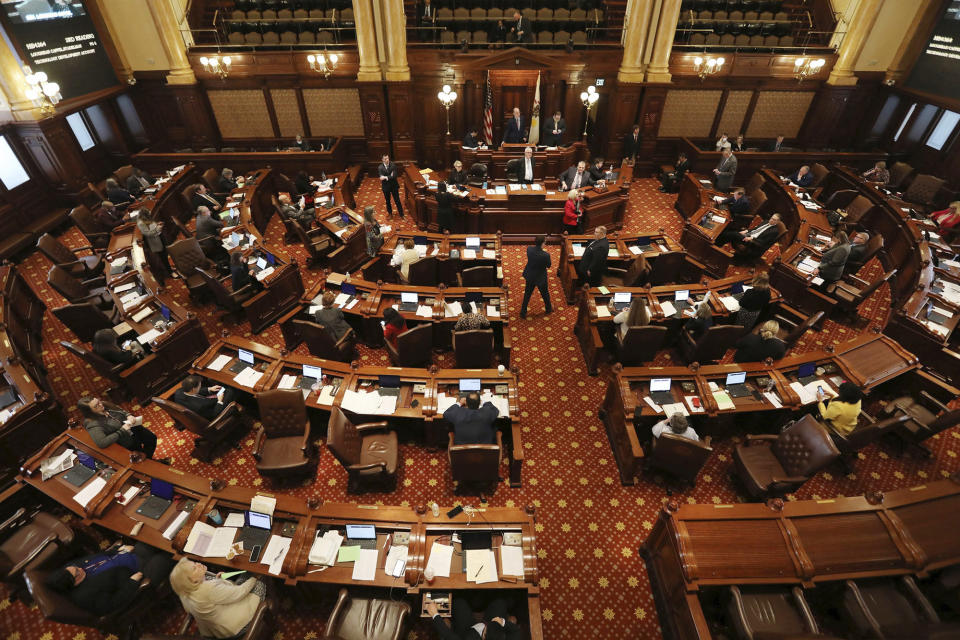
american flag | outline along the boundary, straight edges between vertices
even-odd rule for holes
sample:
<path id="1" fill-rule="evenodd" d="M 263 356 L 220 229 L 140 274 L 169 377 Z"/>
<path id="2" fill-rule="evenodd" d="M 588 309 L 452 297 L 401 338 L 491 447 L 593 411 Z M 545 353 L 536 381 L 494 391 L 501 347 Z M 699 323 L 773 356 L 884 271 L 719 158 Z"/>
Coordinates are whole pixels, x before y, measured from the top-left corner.
<path id="1" fill-rule="evenodd" d="M 493 136 L 492 121 L 493 101 L 492 92 L 488 70 L 486 81 L 486 94 L 483 118 L 483 135 L 485 141 L 488 146 L 493 146 Z"/>

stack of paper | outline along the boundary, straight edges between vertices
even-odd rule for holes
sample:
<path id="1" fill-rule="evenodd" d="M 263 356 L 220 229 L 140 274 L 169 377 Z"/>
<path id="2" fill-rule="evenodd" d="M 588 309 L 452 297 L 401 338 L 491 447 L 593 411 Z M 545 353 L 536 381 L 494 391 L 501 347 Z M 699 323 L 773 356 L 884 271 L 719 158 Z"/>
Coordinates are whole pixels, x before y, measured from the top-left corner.
<path id="1" fill-rule="evenodd" d="M 274 272 L 275 268 L 272 266 L 262 270 L 256 274 L 257 281 L 261 281 L 263 280 Z"/>
<path id="2" fill-rule="evenodd" d="M 486 390 L 481 393 L 481 403 L 489 402 L 497 408 L 500 416 L 509 415 L 509 402 L 507 397 L 493 394 Z"/>
<path id="3" fill-rule="evenodd" d="M 506 187 L 504 186 L 497 186 L 496 188 L 495 186 L 496 194 L 499 195 L 505 195 L 507 194 Z"/>
<path id="4" fill-rule="evenodd" d="M 293 538 L 284 537 L 276 535 L 272 535 L 261 557 L 261 563 L 269 565 L 268 572 L 273 575 L 279 575 L 282 567 L 283 561 L 290 547 Z"/>
<path id="5" fill-rule="evenodd" d="M 777 409 L 782 408 L 782 403 L 779 397 L 776 393 L 772 391 L 768 391 L 763 394 L 766 399 Z"/>
<path id="6" fill-rule="evenodd" d="M 950 329 L 931 320 L 925 320 L 925 325 L 931 330 L 937 334 L 944 337 L 950 333 Z"/>
<path id="7" fill-rule="evenodd" d="M 483 249 L 482 255 L 484 259 L 495 259 L 496 257 L 496 251 L 491 249 Z"/>
<path id="8" fill-rule="evenodd" d="M 356 561 L 355 560 L 352 576 L 353 580 L 371 581 L 375 580 L 376 576 L 377 561 L 379 554 L 377 549 L 364 549 L 360 548 Z"/>
<path id="9" fill-rule="evenodd" d="M 159 336 L 162 332 L 156 329 L 151 329 L 146 332 L 138 336 L 138 342 L 142 345 L 152 342 L 155 338 Z"/>
<path id="10" fill-rule="evenodd" d="M 516 546 L 501 545 L 500 549 L 501 553 L 501 574 L 506 575 L 520 577 L 524 577 L 523 551 L 522 547 Z"/>
<path id="11" fill-rule="evenodd" d="M 421 317 L 430 318 L 432 317 L 432 308 L 427 305 L 418 305 L 417 312 L 416 310 L 416 315 Z"/>
<path id="12" fill-rule="evenodd" d="M 232 360 L 232 356 L 228 355 L 218 355 L 206 368 L 216 371 L 220 371 Z"/>
<path id="13" fill-rule="evenodd" d="M 185 511 L 181 511 L 166 530 L 162 534 L 164 538 L 171 540 L 179 531 L 187 520 L 189 513 Z"/>
<path id="14" fill-rule="evenodd" d="M 332 384 L 323 386 L 317 399 L 317 403 L 325 405 L 332 405 L 335 398 L 334 387 Z"/>
<path id="15" fill-rule="evenodd" d="M 448 396 L 444 393 L 440 393 L 437 397 L 437 412 L 442 414 L 445 410 L 457 403 L 458 398 L 454 396 Z"/>
<path id="16" fill-rule="evenodd" d="M 126 266 L 128 262 L 128 258 L 124 256 L 111 261 L 111 269 L 120 269 Z"/>
<path id="17" fill-rule="evenodd" d="M 572 246 L 573 254 L 575 257 L 579 257 L 583 256 L 585 250 L 583 245 L 574 243 Z"/>
<path id="18" fill-rule="evenodd" d="M 395 577 L 400 577 L 403 573 L 408 555 L 408 547 L 403 545 L 395 545 L 390 548 L 385 561 L 384 570 L 387 575 Z"/>
<path id="19" fill-rule="evenodd" d="M 792 382 L 790 386 L 799 396 L 802 404 L 808 404 L 817 402 L 817 393 L 818 387 L 822 387 L 824 394 L 828 399 L 836 395 L 832 388 L 824 381 L 820 380 L 815 380 L 805 385 L 798 381 Z"/>
<path id="20" fill-rule="evenodd" d="M 639 255 L 643 253 L 643 251 L 639 246 L 635 245 L 631 245 L 629 248 L 630 252 L 634 255 Z"/>
<path id="21" fill-rule="evenodd" d="M 492 305 L 486 305 L 486 313 L 487 317 L 492 318 L 500 318 L 500 313 L 498 308 Z"/>
<path id="22" fill-rule="evenodd" d="M 137 286 L 138 282 L 134 281 L 113 288 L 113 291 L 116 295 L 132 289 Z"/>
<path id="23" fill-rule="evenodd" d="M 465 551 L 466 567 L 466 581 L 481 584 L 498 581 L 495 555 L 492 549 L 473 549 Z"/>
<path id="24" fill-rule="evenodd" d="M 811 273 L 818 268 L 820 263 L 811 257 L 807 255 L 797 266 L 798 270 L 804 273 Z"/>
<path id="25" fill-rule="evenodd" d="M 263 373 L 250 367 L 247 367 L 232 379 L 238 384 L 249 388 L 253 388 L 262 376 Z"/>
<path id="26" fill-rule="evenodd" d="M 608 318 L 612 316 L 608 306 L 604 305 L 599 305 L 596 307 L 597 311 L 597 315 L 598 319 Z"/>
<path id="27" fill-rule="evenodd" d="M 721 302 L 727 310 L 731 312 L 735 312 L 739 311 L 740 307 L 738 300 L 732 296 L 723 296 L 719 298 Z"/>
<path id="28" fill-rule="evenodd" d="M 250 506 L 250 510 L 259 513 L 261 513 L 272 516 L 276 506 L 276 498 L 268 495 L 256 494 L 251 499 Z"/>
<path id="29" fill-rule="evenodd" d="M 659 303 L 665 317 L 671 317 L 675 315 L 677 311 L 673 304 L 669 301 L 662 301 Z"/>
<path id="30" fill-rule="evenodd" d="M 472 249 L 468 249 L 464 248 L 461 253 L 463 259 L 476 259 L 476 250 Z"/>
<path id="31" fill-rule="evenodd" d="M 464 313 L 462 307 L 461 303 L 458 301 L 454 301 L 450 302 L 445 302 L 445 317 L 456 317 Z"/>
<path id="32" fill-rule="evenodd" d="M 154 313 L 154 309 L 149 306 L 142 309 L 132 316 L 133 321 L 140 322 Z"/>
<path id="33" fill-rule="evenodd" d="M 608 247 L 608 257 L 614 258 L 618 258 L 619 254 L 618 250 L 614 247 L 610 247 L 609 249 Z"/>
<path id="34" fill-rule="evenodd" d="M 184 548 L 183 552 L 204 557 L 226 557 L 227 553 L 232 545 L 237 532 L 237 528 L 231 527 L 215 527 L 197 520 L 191 530 Z"/>
<path id="35" fill-rule="evenodd" d="M 670 403 L 668 404 L 663 404 L 662 407 L 663 412 L 668 418 L 674 414 L 679 413 L 685 416 L 689 416 L 690 415 L 683 403 Z"/>
<path id="36" fill-rule="evenodd" d="M 334 530 L 329 530 L 322 536 L 316 537 L 308 555 L 308 561 L 310 564 L 333 565 L 337 560 L 338 553 L 341 548 L 343 537 L 340 533 Z"/>
<path id="37" fill-rule="evenodd" d="M 453 546 L 445 545 L 434 541 L 431 548 L 426 569 L 431 570 L 436 577 L 449 577 L 453 552 Z"/>
<path id="38" fill-rule="evenodd" d="M 714 391 L 712 394 L 717 403 L 719 410 L 734 409 L 735 405 L 733 401 L 726 391 Z"/>
<path id="39" fill-rule="evenodd" d="M 40 465 L 41 477 L 44 481 L 57 474 L 72 468 L 77 457 L 73 449 L 68 448 L 60 454 L 43 460 Z"/>
<path id="40" fill-rule="evenodd" d="M 292 389 L 296 387 L 297 377 L 294 375 L 290 375 L 284 374 L 281 379 L 278 385 L 278 389 Z"/>

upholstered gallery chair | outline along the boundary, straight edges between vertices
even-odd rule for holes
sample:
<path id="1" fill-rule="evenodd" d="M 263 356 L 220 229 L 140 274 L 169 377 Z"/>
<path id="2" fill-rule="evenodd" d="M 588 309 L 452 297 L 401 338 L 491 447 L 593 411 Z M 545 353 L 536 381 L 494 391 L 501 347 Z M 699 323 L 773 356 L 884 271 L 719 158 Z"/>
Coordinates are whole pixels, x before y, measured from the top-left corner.
<path id="1" fill-rule="evenodd" d="M 819 471 L 839 458 L 840 453 L 824 426 L 810 415 L 805 415 L 776 435 L 747 435 L 745 443 L 736 445 L 733 451 L 736 472 L 750 496 L 754 498 L 761 498 L 785 494 L 796 490 Z"/>
<path id="2" fill-rule="evenodd" d="M 175 426 L 178 430 L 186 430 L 196 435 L 192 455 L 202 461 L 208 462 L 212 459 L 214 451 L 219 444 L 227 440 L 229 436 L 239 433 L 244 425 L 241 408 L 237 402 L 231 402 L 212 420 L 208 420 L 189 409 L 173 401 L 164 399 L 160 397 L 153 397 L 152 401 L 161 408 L 173 419 Z"/>
<path id="3" fill-rule="evenodd" d="M 391 483 L 395 482 L 398 459 L 398 441 L 396 432 L 387 429 L 387 421 L 359 424 L 353 424 L 339 407 L 334 406 L 328 423 L 327 446 L 347 471 L 350 490 L 358 490 L 362 485 Z"/>
<path id="4" fill-rule="evenodd" d="M 48 272 L 47 283 L 70 302 L 75 303 L 91 302 L 101 309 L 112 311 L 114 307 L 113 300 L 103 278 L 99 277 L 86 280 L 78 280 L 65 269 L 58 265 L 53 265 Z"/>
<path id="5" fill-rule="evenodd" d="M 911 165 L 901 162 L 896 162 L 889 170 L 890 178 L 887 186 L 891 189 L 895 190 L 900 189 L 905 185 L 907 181 L 913 174 L 915 170 Z"/>
<path id="6" fill-rule="evenodd" d="M 105 249 L 109 242 L 111 234 L 97 222 L 91 210 L 86 206 L 81 204 L 70 211 L 68 216 L 83 234 L 91 246 L 98 249 Z"/>
<path id="7" fill-rule="evenodd" d="M 313 448 L 310 441 L 310 427 L 303 396 L 300 389 L 276 389 L 256 394 L 261 422 L 256 435 L 254 449 L 257 469 L 263 475 L 286 477 L 306 474 L 312 470 L 314 463 L 312 458 Z"/>
<path id="8" fill-rule="evenodd" d="M 920 590 L 911 576 L 903 576 L 899 578 L 884 578 L 875 580 L 847 581 L 842 603 L 843 614 L 858 637 L 888 639 L 952 639 L 960 637 L 960 624 L 941 624 L 935 609 Z"/>
<path id="9" fill-rule="evenodd" d="M 337 602 L 331 613 L 321 640 L 400 640 L 406 636 L 407 621 L 411 608 L 408 602 L 374 598 L 350 596 L 346 588 L 341 588 Z"/>
<path id="10" fill-rule="evenodd" d="M 11 597 L 18 597 L 26 592 L 22 576 L 26 570 L 39 566 L 48 561 L 65 560 L 67 551 L 74 543 L 74 532 L 70 527 L 51 514 L 41 511 L 30 512 L 24 508 L 19 508 L 0 524 L 0 579 L 12 589 Z"/>
<path id="11" fill-rule="evenodd" d="M 419 367 L 426 367 L 432 362 L 433 330 L 432 324 L 426 323 L 409 329 L 397 337 L 397 344 L 395 348 L 389 341 L 385 341 L 384 345 L 394 366 Z"/>
<path id="12" fill-rule="evenodd" d="M 502 434 L 498 431 L 496 444 L 478 444 L 454 445 L 454 433 L 449 433 L 448 456 L 451 470 L 452 480 L 457 483 L 458 493 L 473 488 L 493 491 L 500 480 L 499 471 L 502 452 Z"/>
<path id="13" fill-rule="evenodd" d="M 342 362 L 351 362 L 356 356 L 356 334 L 351 327 L 339 340 L 335 340 L 333 334 L 325 326 L 308 320 L 298 319 L 293 319 L 292 322 L 298 334 L 306 344 L 311 355 Z"/>
<path id="14" fill-rule="evenodd" d="M 89 279 L 100 275 L 104 270 L 105 263 L 100 255 L 77 256 L 75 251 L 92 250 L 92 246 L 87 246 L 72 250 L 63 244 L 49 233 L 45 233 L 37 240 L 37 246 L 40 250 L 50 261 L 66 270 L 73 276 L 80 279 Z"/>
<path id="15" fill-rule="evenodd" d="M 729 588 L 730 598 L 727 609 L 728 620 L 735 631 L 738 640 L 782 639 L 821 638 L 819 626 L 806 600 L 800 587 L 739 587 L 735 585 Z"/>
<path id="16" fill-rule="evenodd" d="M 645 468 L 649 470 L 655 470 L 665 474 L 678 481 L 680 484 L 691 488 L 695 486 L 697 476 L 709 458 L 713 450 L 710 446 L 709 436 L 702 442 L 695 441 L 672 433 L 663 433 L 658 437 L 654 438 L 650 445 L 650 450 L 645 459 Z"/>

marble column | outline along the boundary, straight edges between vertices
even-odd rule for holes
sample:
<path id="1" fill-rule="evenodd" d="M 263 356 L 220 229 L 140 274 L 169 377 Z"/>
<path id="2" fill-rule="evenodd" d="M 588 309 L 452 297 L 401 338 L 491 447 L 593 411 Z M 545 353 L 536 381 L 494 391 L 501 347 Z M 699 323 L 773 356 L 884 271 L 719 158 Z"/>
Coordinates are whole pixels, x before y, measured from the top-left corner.
<path id="1" fill-rule="evenodd" d="M 884 0 L 860 0 L 854 13 L 850 20 L 848 30 L 843 39 L 838 52 L 838 58 L 826 83 L 837 86 L 851 86 L 856 85 L 858 80 L 854 72 L 856 63 L 871 32 L 878 16 Z"/>
<path id="2" fill-rule="evenodd" d="M 644 60 L 645 44 L 648 40 L 648 32 L 651 27 L 651 15 L 654 7 L 658 7 L 661 0 L 629 0 L 626 19 L 624 26 L 623 55 L 618 75 L 618 81 L 628 83 L 643 83 L 646 64 Z"/>
<path id="3" fill-rule="evenodd" d="M 915 0 L 920 6 L 885 75 L 885 81 L 891 84 L 904 81 L 927 43 L 927 37 L 940 15 L 941 3 L 937 0 Z"/>
<path id="4" fill-rule="evenodd" d="M 371 0 L 352 0 L 359 61 L 357 81 L 382 81 L 381 67 L 378 61 L 376 41 L 376 25 Z"/>
<path id="5" fill-rule="evenodd" d="M 196 83 L 196 79 L 186 51 L 186 46 L 180 32 L 179 22 L 173 6 L 170 4 L 170 0 L 147 0 L 148 5 L 164 50 L 170 64 L 170 69 L 167 76 L 167 83 L 173 85 L 187 85 Z"/>
<path id="6" fill-rule="evenodd" d="M 667 83 L 671 81 L 671 75 L 669 71 L 669 61 L 681 8 L 681 0 L 663 0 L 656 26 L 656 36 L 654 42 L 654 46 L 646 76 L 646 81 L 650 83 Z"/>
<path id="7" fill-rule="evenodd" d="M 37 120 L 42 117 L 32 101 L 26 95 L 27 86 L 24 79 L 25 77 L 18 56 L 9 48 L 5 42 L 0 42 L 0 87 L 6 104 L 1 109 L 9 111 L 11 119 L 18 121 L 28 121 Z M 57 81 L 54 77 L 50 81 Z"/>
<path id="8" fill-rule="evenodd" d="M 386 40 L 387 62 L 386 81 L 410 81 L 410 73 L 406 52 L 406 30 L 403 0 L 382 0 L 381 11 L 384 22 L 384 31 Z"/>

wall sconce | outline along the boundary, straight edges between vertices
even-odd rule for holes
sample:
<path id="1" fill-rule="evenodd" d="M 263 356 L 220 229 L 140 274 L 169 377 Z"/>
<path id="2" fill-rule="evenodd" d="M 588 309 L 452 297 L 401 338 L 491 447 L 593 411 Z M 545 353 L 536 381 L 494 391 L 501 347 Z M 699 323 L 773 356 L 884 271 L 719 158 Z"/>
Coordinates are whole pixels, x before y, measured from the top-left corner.
<path id="1" fill-rule="evenodd" d="M 585 118 L 583 136 L 587 136 L 587 130 L 590 111 L 593 106 L 599 99 L 599 95 L 596 91 L 595 85 L 588 86 L 586 91 L 580 93 L 580 98 L 586 109 L 586 116 Z"/>
<path id="2" fill-rule="evenodd" d="M 25 66 L 23 70 L 27 87 L 25 94 L 44 115 L 52 115 L 56 110 L 55 106 L 62 98 L 58 84 L 54 82 L 48 82 L 48 77 L 46 73 L 42 71 L 33 74 L 29 66 Z"/>
<path id="3" fill-rule="evenodd" d="M 325 79 L 330 77 L 338 64 L 339 58 L 338 54 L 329 54 L 321 53 L 316 55 L 312 54 L 307 56 L 307 60 L 312 70 L 322 74 Z"/>
<path id="4" fill-rule="evenodd" d="M 200 62 L 206 72 L 216 75 L 219 79 L 224 80 L 228 77 L 231 67 L 232 61 L 230 56 L 225 56 L 221 59 L 218 55 L 210 58 L 204 56 L 200 58 Z"/>
<path id="5" fill-rule="evenodd" d="M 794 73 L 794 77 L 800 82 L 807 78 L 818 74 L 825 64 L 825 59 L 813 59 L 799 58 L 795 60 Z"/>
<path id="6" fill-rule="evenodd" d="M 694 58 L 694 69 L 698 76 L 702 81 L 708 76 L 714 75 L 720 71 L 725 62 L 725 58 L 721 57 L 717 58 L 707 58 L 706 61 L 699 57 Z"/>
<path id="7" fill-rule="evenodd" d="M 450 135 L 449 109 L 458 97 L 456 92 L 452 91 L 450 85 L 443 85 L 442 90 L 436 95 L 446 109 L 446 120 L 447 128 L 446 135 Z"/>

